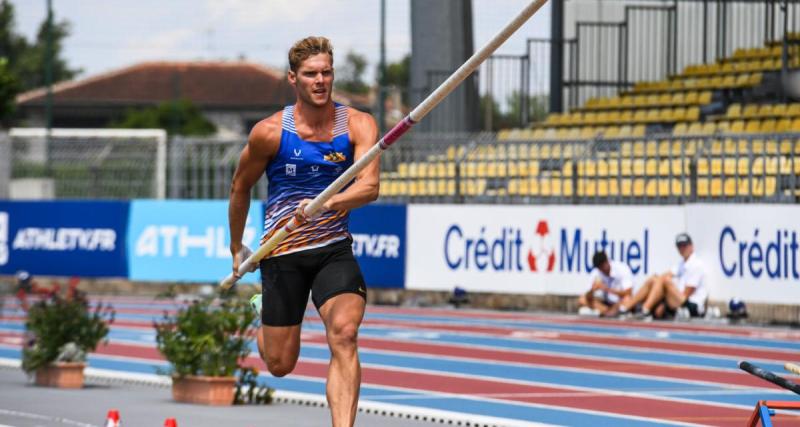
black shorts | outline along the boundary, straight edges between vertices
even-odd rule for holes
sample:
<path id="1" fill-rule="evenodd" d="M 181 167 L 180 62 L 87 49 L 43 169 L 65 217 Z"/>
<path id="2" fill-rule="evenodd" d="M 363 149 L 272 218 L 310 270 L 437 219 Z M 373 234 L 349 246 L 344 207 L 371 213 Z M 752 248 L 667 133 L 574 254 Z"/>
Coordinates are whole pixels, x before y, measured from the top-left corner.
<path id="1" fill-rule="evenodd" d="M 304 316 L 310 291 L 314 305 L 319 309 L 328 299 L 343 293 L 355 293 L 366 299 L 366 285 L 352 251 L 352 241 L 350 238 L 322 247 L 274 257 L 261 261 L 260 266 L 262 281 L 262 324 L 272 326 L 289 326 L 301 324 Z"/>

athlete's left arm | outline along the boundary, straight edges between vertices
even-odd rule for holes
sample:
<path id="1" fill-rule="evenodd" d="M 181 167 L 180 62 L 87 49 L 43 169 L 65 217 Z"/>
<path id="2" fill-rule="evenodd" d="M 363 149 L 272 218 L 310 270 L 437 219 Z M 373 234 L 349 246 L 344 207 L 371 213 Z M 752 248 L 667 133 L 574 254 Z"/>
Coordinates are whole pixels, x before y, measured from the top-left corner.
<path id="1" fill-rule="evenodd" d="M 357 176 L 354 183 L 344 191 L 333 196 L 324 206 L 327 210 L 350 210 L 364 205 L 377 199 L 379 195 L 379 172 L 380 156 L 367 165 Z M 371 115 L 350 108 L 349 115 L 349 130 L 351 139 L 354 146 L 354 160 L 357 161 L 368 152 L 377 141 L 378 131 L 376 123 Z"/>

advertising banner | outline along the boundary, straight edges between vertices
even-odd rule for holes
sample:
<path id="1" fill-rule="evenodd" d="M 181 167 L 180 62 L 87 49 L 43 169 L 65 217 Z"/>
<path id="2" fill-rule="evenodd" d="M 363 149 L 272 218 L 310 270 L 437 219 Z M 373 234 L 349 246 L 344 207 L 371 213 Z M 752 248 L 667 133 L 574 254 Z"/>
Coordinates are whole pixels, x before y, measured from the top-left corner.
<path id="1" fill-rule="evenodd" d="M 36 275 L 93 277 L 125 277 L 128 273 L 125 250 L 125 237 L 129 206 L 129 202 L 107 201 L 32 201 L 20 202 L 0 201 L 0 274 L 13 274 L 22 269 Z"/>
<path id="2" fill-rule="evenodd" d="M 368 287 L 403 288 L 405 280 L 406 221 L 406 205 L 368 205 L 352 211 L 350 215 L 350 229 L 353 239 L 353 250 L 367 283 Z"/>
<path id="3" fill-rule="evenodd" d="M 409 289 L 432 290 L 452 290 L 456 285 L 470 291 L 530 294 L 551 294 L 576 295 L 588 289 L 592 255 L 598 250 L 605 250 L 611 259 L 627 263 L 633 272 L 636 286 L 641 284 L 647 276 L 666 271 L 679 260 L 674 244 L 674 236 L 685 229 L 684 207 L 626 206 L 622 207 L 435 205 L 409 205 L 408 210 L 408 239 L 406 285 Z"/>
<path id="4" fill-rule="evenodd" d="M 716 205 L 705 204 L 686 206 L 688 229 L 694 241 L 697 254 L 704 262 L 710 275 L 710 299 L 725 301 L 735 297 L 750 302 L 789 304 L 800 304 L 800 263 L 798 251 L 800 244 L 800 207 L 789 205 Z"/>
<path id="5" fill-rule="evenodd" d="M 228 202 L 224 200 L 213 201 L 195 200 L 136 200 L 131 202 L 128 247 L 130 276 L 131 280 L 154 281 L 203 282 L 216 283 L 231 272 L 232 262 L 229 246 L 230 240 L 228 224 Z M 253 250 L 257 247 L 262 233 L 263 215 L 261 202 L 253 201 L 250 206 L 242 242 Z M 245 275 L 242 281 L 250 283 L 259 281 L 259 272 Z"/>

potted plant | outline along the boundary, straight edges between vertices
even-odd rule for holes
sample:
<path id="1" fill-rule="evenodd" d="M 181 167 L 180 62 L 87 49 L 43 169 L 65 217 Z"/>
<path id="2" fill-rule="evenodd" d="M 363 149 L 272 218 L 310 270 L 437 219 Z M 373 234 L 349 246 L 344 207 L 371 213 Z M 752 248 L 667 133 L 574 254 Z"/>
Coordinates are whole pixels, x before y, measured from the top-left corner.
<path id="1" fill-rule="evenodd" d="M 113 322 L 115 313 L 110 305 L 97 304 L 92 310 L 84 294 L 78 293 L 66 299 L 53 292 L 47 299 L 39 301 L 29 309 L 26 322 L 26 333 L 29 338 L 23 350 L 22 359 L 22 368 L 29 374 L 35 374 L 35 383 L 38 385 L 65 388 L 81 388 L 83 384 L 83 371 L 86 365 L 86 356 L 88 352 L 94 351 L 99 343 L 105 340 L 109 332 L 109 324 Z"/>
<path id="2" fill-rule="evenodd" d="M 165 313 L 161 322 L 155 322 L 157 348 L 172 366 L 167 373 L 171 375 L 173 380 L 172 390 L 174 401 L 212 405 L 232 405 L 234 397 L 235 374 L 241 363 L 249 354 L 254 335 L 253 323 L 256 317 L 255 313 L 246 302 L 237 300 L 227 300 L 215 305 L 211 299 L 204 299 L 193 303 L 180 309 L 173 315 Z"/>

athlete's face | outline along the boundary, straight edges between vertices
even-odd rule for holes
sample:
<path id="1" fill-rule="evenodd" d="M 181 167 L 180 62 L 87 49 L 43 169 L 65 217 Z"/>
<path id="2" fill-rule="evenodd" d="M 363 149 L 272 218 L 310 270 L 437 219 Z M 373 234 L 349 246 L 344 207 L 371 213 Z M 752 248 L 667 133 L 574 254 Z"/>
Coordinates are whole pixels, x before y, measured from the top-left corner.
<path id="1" fill-rule="evenodd" d="M 289 71 L 288 77 L 289 81 L 295 88 L 297 95 L 305 102 L 317 106 L 323 106 L 330 102 L 332 94 L 332 88 L 334 75 L 331 58 L 327 53 L 322 53 L 310 57 L 301 62 L 296 72 Z"/>

